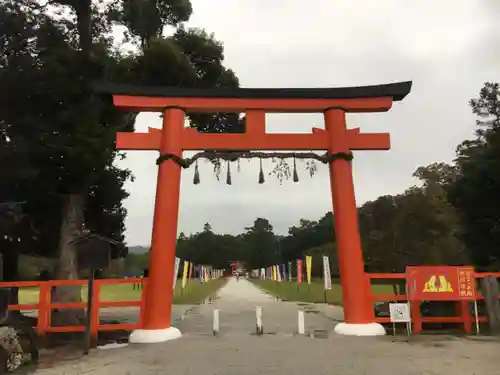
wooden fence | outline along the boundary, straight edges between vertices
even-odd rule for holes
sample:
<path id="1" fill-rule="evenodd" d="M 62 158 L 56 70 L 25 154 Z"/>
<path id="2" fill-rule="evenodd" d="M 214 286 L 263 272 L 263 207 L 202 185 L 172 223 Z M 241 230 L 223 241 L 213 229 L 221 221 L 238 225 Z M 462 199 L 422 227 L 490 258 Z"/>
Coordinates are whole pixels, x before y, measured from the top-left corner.
<path id="1" fill-rule="evenodd" d="M 456 301 L 456 316 L 439 317 L 431 316 L 433 317 L 422 316 L 421 311 L 421 305 L 422 301 L 409 301 L 412 321 L 412 331 L 417 334 L 421 332 L 423 323 L 454 323 L 462 325 L 466 333 L 471 333 L 475 322 L 475 316 L 471 314 L 470 301 Z M 378 295 L 372 293 L 373 302 L 385 301 L 388 302 L 408 302 L 408 297 L 406 294 Z M 400 279 L 403 284 L 406 277 L 406 273 L 390 274 L 374 274 L 370 273 L 366 275 L 371 286 L 372 280 L 383 279 L 389 280 Z M 500 273 L 474 273 L 475 280 L 489 276 L 500 277 Z M 377 317 L 376 320 L 379 323 L 390 323 L 390 317 Z M 479 323 L 487 323 L 488 320 L 486 316 L 478 316 Z M 479 301 L 485 298 L 479 294 L 476 294 L 476 300 Z"/>
<path id="2" fill-rule="evenodd" d="M 101 279 L 95 280 L 91 316 L 91 335 L 95 340 L 99 331 L 130 330 L 141 328 L 143 319 L 145 292 L 147 287 L 147 278 L 128 278 L 126 279 Z M 50 280 L 52 281 L 0 282 L 0 288 L 8 288 L 39 287 L 38 303 L 32 304 L 25 304 L 9 305 L 9 310 L 17 311 L 24 310 L 36 310 L 38 318 L 36 331 L 41 336 L 54 332 L 85 332 L 85 326 L 52 326 L 51 321 L 52 309 L 84 309 L 88 306 L 86 302 L 66 303 L 51 303 L 51 288 L 59 286 L 84 286 L 88 284 L 88 280 Z M 456 301 L 456 316 L 440 317 L 430 317 L 422 316 L 420 306 L 422 301 L 411 301 L 410 306 L 412 317 L 412 328 L 414 333 L 421 333 L 423 323 L 455 323 L 463 325 L 464 330 L 468 333 L 472 332 L 475 317 L 471 314 L 470 301 Z M 103 285 L 116 284 L 140 284 L 144 284 L 140 299 L 132 301 L 105 301 L 101 300 L 100 292 Z M 139 322 L 135 324 L 130 323 L 110 324 L 101 324 L 99 315 L 102 308 L 123 307 L 130 307 L 135 306 L 140 308 Z M 405 302 L 409 299 L 406 294 L 377 295 L 372 293 L 373 303 L 381 301 L 390 302 Z M 366 277 L 371 286 L 372 280 L 382 279 L 391 280 L 402 280 L 403 284 L 407 274 L 402 273 L 396 274 L 370 274 Z M 500 277 L 500 273 L 474 273 L 475 280 L 488 276 Z M 380 323 L 390 323 L 390 317 L 377 317 L 376 321 Z M 479 316 L 479 323 L 487 323 L 487 316 Z M 479 293 L 476 298 L 478 301 L 484 299 Z"/>
<path id="3" fill-rule="evenodd" d="M 126 279 L 101 279 L 95 280 L 91 316 L 91 337 L 95 339 L 99 331 L 132 330 L 142 327 L 142 318 L 144 298 L 147 285 L 147 278 L 128 278 Z M 17 311 L 24 310 L 36 310 L 38 319 L 36 330 L 39 335 L 43 336 L 48 333 L 59 332 L 85 332 L 86 326 L 53 326 L 51 323 L 51 313 L 53 309 L 83 309 L 87 308 L 87 302 L 65 303 L 52 303 L 51 298 L 51 291 L 52 287 L 63 286 L 83 286 L 88 285 L 88 280 L 50 280 L 52 281 L 6 282 L 0 282 L 0 288 L 8 288 L 39 287 L 39 293 L 38 303 L 32 304 L 25 304 L 9 305 L 9 310 Z M 141 299 L 132 301 L 103 301 L 100 297 L 100 293 L 102 285 L 117 284 L 136 284 L 138 283 L 144 283 L 144 287 L 141 293 Z M 139 323 L 135 324 L 101 324 L 99 316 L 100 309 L 104 308 L 121 307 L 129 307 L 132 306 L 140 307 Z"/>

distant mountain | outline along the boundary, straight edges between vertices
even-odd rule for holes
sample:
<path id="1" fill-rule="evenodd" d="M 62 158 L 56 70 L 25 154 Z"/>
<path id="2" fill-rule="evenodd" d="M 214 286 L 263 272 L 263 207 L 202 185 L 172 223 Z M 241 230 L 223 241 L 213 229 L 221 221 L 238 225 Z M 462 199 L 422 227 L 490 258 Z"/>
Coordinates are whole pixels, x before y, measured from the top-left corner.
<path id="1" fill-rule="evenodd" d="M 129 253 L 134 254 L 141 254 L 146 253 L 149 251 L 149 247 L 141 246 L 129 246 L 128 249 L 129 249 Z"/>

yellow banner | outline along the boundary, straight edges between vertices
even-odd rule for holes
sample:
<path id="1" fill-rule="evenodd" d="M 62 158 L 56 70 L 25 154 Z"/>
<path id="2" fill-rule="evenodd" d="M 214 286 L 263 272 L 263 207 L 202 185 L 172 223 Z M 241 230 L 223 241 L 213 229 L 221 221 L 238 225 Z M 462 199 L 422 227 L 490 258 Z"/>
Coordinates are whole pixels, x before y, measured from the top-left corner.
<path id="1" fill-rule="evenodd" d="M 308 284 L 311 284 L 311 276 L 312 260 L 312 256 L 306 256 L 306 270 L 307 280 Z"/>
<path id="2" fill-rule="evenodd" d="M 188 261 L 184 261 L 183 266 L 182 284 L 182 288 L 185 288 L 187 284 L 188 271 L 189 263 Z"/>

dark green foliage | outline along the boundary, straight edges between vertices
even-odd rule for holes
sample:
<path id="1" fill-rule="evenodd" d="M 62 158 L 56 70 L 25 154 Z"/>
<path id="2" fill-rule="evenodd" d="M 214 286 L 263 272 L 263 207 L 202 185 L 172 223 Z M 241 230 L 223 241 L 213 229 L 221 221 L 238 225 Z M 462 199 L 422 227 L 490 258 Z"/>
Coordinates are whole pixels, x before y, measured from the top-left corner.
<path id="1" fill-rule="evenodd" d="M 469 141 L 464 141 L 457 149 L 456 165 L 458 169 L 458 176 L 455 183 L 450 187 L 450 196 L 452 204 L 458 209 L 461 215 L 461 221 L 462 237 L 473 261 L 480 268 L 497 270 L 500 265 L 500 175 L 497 171 L 500 171 L 500 88 L 498 83 L 486 83 L 480 92 L 479 98 L 470 101 L 473 113 L 478 116 L 476 135 L 476 139 Z"/>
<path id="2" fill-rule="evenodd" d="M 129 171 L 118 168 L 112 163 L 125 155 L 114 149 L 116 131 L 133 131 L 136 114 L 118 111 L 109 100 L 93 95 L 91 81 L 103 79 L 125 83 L 207 87 L 238 86 L 238 81 L 234 73 L 223 66 L 223 45 L 204 31 L 184 28 L 181 23 L 189 19 L 192 9 L 189 0 L 142 1 L 125 0 L 105 4 L 101 1 L 51 0 L 50 5 L 34 0 L 7 0 L 0 3 L 0 160 L 10 161 L 2 164 L 2 178 L 0 182 L 0 201 L 25 201 L 22 218 L 15 221 L 2 218 L 0 229 L 0 250 L 5 254 L 30 253 L 62 258 L 60 277 L 76 277 L 75 269 L 70 270 L 73 249 L 68 244 L 77 236 L 82 226 L 119 241 L 123 240 L 125 209 L 122 204 L 128 194 L 124 189 L 125 182 L 132 177 Z M 238 114 L 208 114 L 192 119 L 193 125 L 199 126 L 201 131 L 239 131 L 243 126 Z M 129 38 L 139 48 L 133 53 L 119 52 L 117 44 L 111 37 L 111 26 L 116 23 L 124 25 Z M 162 36 L 166 25 L 178 28 L 171 36 Z M 82 213 L 70 218 L 70 212 Z"/>

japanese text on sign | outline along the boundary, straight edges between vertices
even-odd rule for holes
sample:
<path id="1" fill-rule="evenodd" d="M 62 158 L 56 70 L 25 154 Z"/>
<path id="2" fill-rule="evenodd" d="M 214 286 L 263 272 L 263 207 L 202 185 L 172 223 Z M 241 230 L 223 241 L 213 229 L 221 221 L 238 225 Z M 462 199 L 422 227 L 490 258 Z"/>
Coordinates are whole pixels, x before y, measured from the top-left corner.
<path id="1" fill-rule="evenodd" d="M 476 298 L 475 290 L 474 271 L 473 267 L 465 266 L 408 266 L 406 272 L 409 291 L 409 300 L 440 300 L 445 301 L 472 300 Z"/>
<path id="2" fill-rule="evenodd" d="M 475 298 L 475 286 L 473 274 L 473 270 L 469 268 L 459 268 L 458 272 L 459 284 L 459 296 L 463 298 Z"/>

